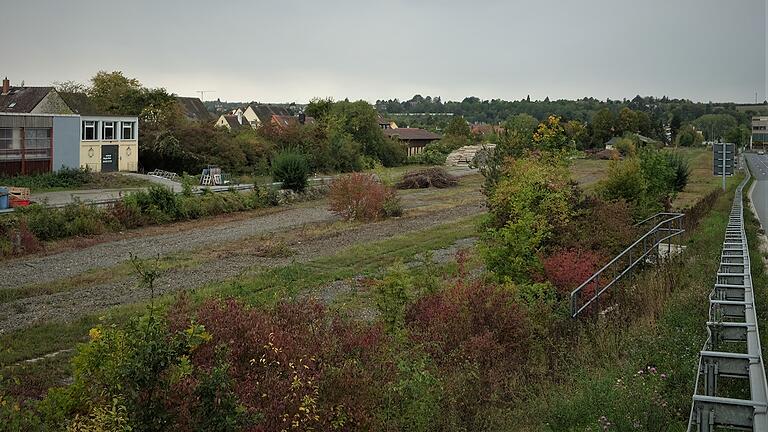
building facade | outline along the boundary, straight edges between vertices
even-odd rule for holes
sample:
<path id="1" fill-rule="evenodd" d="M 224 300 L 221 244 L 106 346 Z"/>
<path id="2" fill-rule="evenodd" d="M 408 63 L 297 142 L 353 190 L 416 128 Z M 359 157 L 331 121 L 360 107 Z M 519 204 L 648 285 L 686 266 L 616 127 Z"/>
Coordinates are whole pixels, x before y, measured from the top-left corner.
<path id="1" fill-rule="evenodd" d="M 751 142 L 751 146 L 757 146 L 763 148 L 768 142 L 768 116 L 756 116 L 752 118 Z"/>
<path id="2" fill-rule="evenodd" d="M 130 116 L 100 116 L 80 116 L 80 137 L 79 154 L 80 166 L 96 172 L 132 171 L 138 171 L 138 118 Z"/>
<path id="3" fill-rule="evenodd" d="M 24 114 L 0 113 L 0 176 L 7 176 L 28 175 L 49 172 L 63 168 L 77 168 L 81 165 L 78 157 L 79 137 L 79 115 Z"/>

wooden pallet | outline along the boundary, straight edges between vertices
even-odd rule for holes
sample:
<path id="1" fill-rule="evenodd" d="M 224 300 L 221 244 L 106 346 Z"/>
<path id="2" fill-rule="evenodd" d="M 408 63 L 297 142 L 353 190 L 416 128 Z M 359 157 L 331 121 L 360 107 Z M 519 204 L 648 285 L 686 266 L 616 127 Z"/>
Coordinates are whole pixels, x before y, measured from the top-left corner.
<path id="1" fill-rule="evenodd" d="M 8 192 L 10 196 L 10 200 L 30 200 L 30 189 L 28 188 L 12 187 L 8 187 Z"/>

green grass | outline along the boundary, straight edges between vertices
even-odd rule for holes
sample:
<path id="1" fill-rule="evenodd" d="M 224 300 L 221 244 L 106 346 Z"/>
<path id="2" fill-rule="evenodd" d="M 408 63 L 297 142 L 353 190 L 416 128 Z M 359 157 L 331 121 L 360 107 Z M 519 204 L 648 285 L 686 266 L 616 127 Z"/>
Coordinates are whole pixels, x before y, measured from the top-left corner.
<path id="1" fill-rule="evenodd" d="M 237 297 L 255 305 L 269 305 L 336 280 L 345 279 L 359 274 L 377 275 L 398 260 L 405 260 L 421 252 L 447 247 L 460 239 L 475 236 L 479 217 L 471 217 L 422 231 L 367 244 L 348 248 L 335 255 L 300 264 L 298 263 L 272 269 L 254 268 L 246 274 L 231 281 L 213 284 L 191 292 L 192 300 L 199 301 L 213 297 Z M 78 343 L 86 341 L 88 330 L 99 323 L 120 324 L 146 311 L 148 303 L 139 303 L 112 308 L 103 313 L 86 316 L 71 322 L 39 324 L 25 329 L 0 335 L 0 375 L 10 372 L 21 380 L 56 385 L 69 373 L 68 366 L 48 371 L 42 367 L 25 367 L 13 366 L 20 362 L 54 352 L 75 347 Z M 156 299 L 156 304 L 162 308 L 174 302 L 177 295 L 170 294 Z M 39 362 L 44 365 L 48 360 Z"/>
<path id="2" fill-rule="evenodd" d="M 634 430 L 634 422 L 642 424 L 643 430 L 682 431 L 686 429 L 697 370 L 698 354 L 706 338 L 705 323 L 708 317 L 708 296 L 714 282 L 732 196 L 724 195 L 687 241 L 687 250 L 680 259 L 644 272 L 635 283 L 634 303 L 618 302 L 620 309 L 623 304 L 630 319 L 614 321 L 606 319 L 592 321 L 583 319 L 576 324 L 581 328 L 576 339 L 569 345 L 554 348 L 549 354 L 560 358 L 567 366 L 543 380 L 526 383 L 528 396 L 523 396 L 518 409 L 524 420 L 517 430 L 601 430 L 599 421 L 603 416 L 614 425 L 610 430 Z M 762 265 L 752 266 L 755 288 L 761 287 L 757 298 L 766 298 L 765 286 L 768 282 Z M 755 235 L 758 225 L 748 216 L 748 230 L 751 254 L 755 263 L 760 263 Z M 758 304 L 761 325 L 765 326 L 767 301 Z M 657 368 L 657 375 L 637 374 L 650 366 Z"/>

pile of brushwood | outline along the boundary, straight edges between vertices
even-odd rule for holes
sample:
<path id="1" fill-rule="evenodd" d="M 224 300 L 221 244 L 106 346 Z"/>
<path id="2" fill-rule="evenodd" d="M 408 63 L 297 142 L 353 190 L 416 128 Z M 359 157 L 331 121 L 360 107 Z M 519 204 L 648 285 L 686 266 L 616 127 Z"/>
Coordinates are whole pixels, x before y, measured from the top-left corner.
<path id="1" fill-rule="evenodd" d="M 455 186 L 459 183 L 457 177 L 451 175 L 443 168 L 437 167 L 406 173 L 401 181 L 396 184 L 398 189 L 416 189 L 433 187 L 438 188 L 446 188 Z"/>

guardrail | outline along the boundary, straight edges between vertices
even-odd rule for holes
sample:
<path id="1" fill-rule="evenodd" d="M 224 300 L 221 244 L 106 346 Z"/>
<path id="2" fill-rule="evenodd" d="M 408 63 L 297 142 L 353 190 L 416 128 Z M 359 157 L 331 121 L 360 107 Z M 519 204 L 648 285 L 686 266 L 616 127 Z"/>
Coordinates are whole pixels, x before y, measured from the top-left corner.
<path id="1" fill-rule="evenodd" d="M 688 431 L 709 432 L 722 428 L 758 431 L 768 431 L 768 389 L 763 361 L 754 301 L 749 252 L 744 225 L 742 191 L 751 177 L 747 169 L 747 176 L 736 190 L 723 245 L 716 281 L 709 297 L 710 308 L 707 324 L 708 337 L 699 355 L 698 372 L 689 419 Z M 745 390 L 744 383 L 748 384 L 750 397 L 746 399 L 733 396 L 734 385 L 721 385 L 721 379 L 735 380 L 736 387 Z"/>
<path id="2" fill-rule="evenodd" d="M 198 189 L 193 189 L 192 193 L 199 195 L 209 192 L 217 193 L 233 191 L 243 191 L 254 190 L 255 184 L 239 184 L 237 185 L 207 186 L 196 186 Z M 123 196 L 97 200 L 90 200 L 82 201 L 83 204 L 98 207 L 111 205 L 123 200 L 124 197 L 135 191 L 130 189 Z M 330 177 L 318 177 L 307 180 L 309 184 L 322 185 L 334 178 Z M 261 187 L 266 187 L 281 188 L 282 182 L 272 182 L 274 183 L 258 185 Z M 71 203 L 51 204 L 39 203 L 51 208 L 62 208 Z M 0 215 L 13 213 L 16 208 L 0 209 Z"/>
<path id="3" fill-rule="evenodd" d="M 590 306 L 597 303 L 602 295 L 636 267 L 640 263 L 645 262 L 651 254 L 658 256 L 660 247 L 667 240 L 667 252 L 671 252 L 672 244 L 668 240 L 683 233 L 682 223 L 684 214 L 680 213 L 657 213 L 644 221 L 639 222 L 636 226 L 647 224 L 652 221 L 659 221 L 652 227 L 646 233 L 570 293 L 570 304 L 571 314 L 574 318 Z"/>

